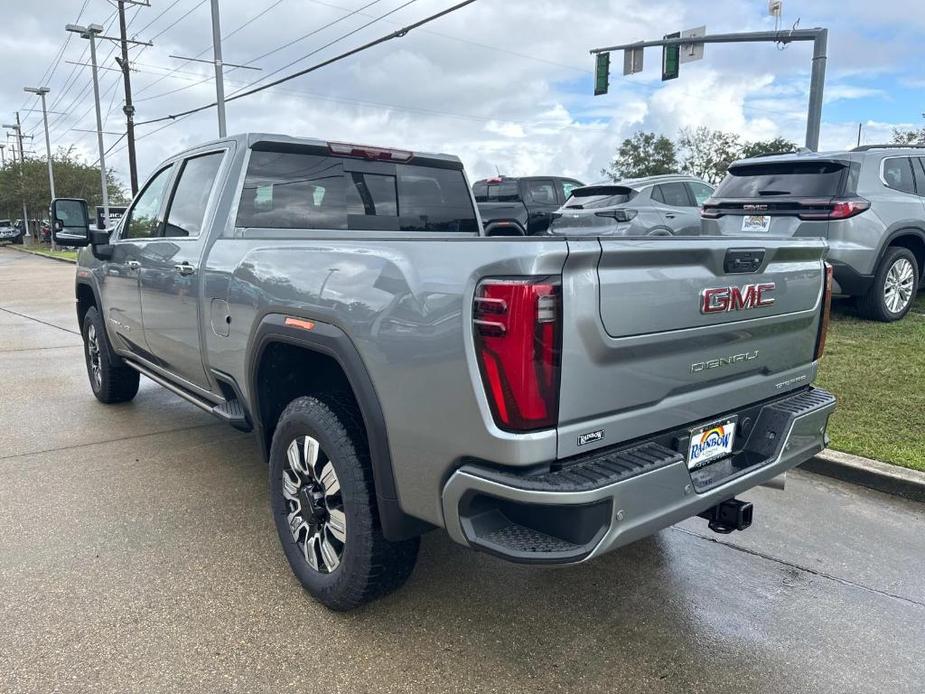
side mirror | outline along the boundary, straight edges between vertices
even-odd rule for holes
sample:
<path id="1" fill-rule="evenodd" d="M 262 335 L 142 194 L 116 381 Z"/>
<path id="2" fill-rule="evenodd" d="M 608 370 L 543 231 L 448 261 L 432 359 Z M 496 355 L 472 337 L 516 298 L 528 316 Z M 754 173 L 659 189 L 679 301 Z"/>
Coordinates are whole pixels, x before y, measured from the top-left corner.
<path id="1" fill-rule="evenodd" d="M 89 220 L 86 201 L 81 199 L 57 198 L 51 202 L 51 210 L 52 228 L 55 241 L 59 244 L 70 246 L 87 246 L 90 242 Z"/>

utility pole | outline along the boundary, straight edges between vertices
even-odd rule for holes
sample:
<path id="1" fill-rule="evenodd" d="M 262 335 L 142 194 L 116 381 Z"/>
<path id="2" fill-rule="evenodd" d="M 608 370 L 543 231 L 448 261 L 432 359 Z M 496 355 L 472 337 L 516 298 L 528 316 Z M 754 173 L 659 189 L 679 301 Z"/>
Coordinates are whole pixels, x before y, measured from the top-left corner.
<path id="1" fill-rule="evenodd" d="M 96 115 L 99 155 L 99 162 L 101 177 L 101 189 L 104 224 L 108 224 L 109 216 L 107 172 L 105 162 L 105 152 L 102 127 L 102 121 L 96 55 L 96 37 L 102 33 L 103 27 L 98 24 L 91 24 L 85 27 L 68 23 L 65 28 L 69 32 L 78 33 L 81 37 L 90 40 L 90 50 L 92 77 Z"/>
<path id="2" fill-rule="evenodd" d="M 27 207 L 25 197 L 25 153 L 23 145 L 23 138 L 19 112 L 16 112 L 16 124 L 3 124 L 3 127 L 14 131 L 18 142 L 20 161 L 20 179 L 22 195 L 22 204 L 24 233 L 24 237 L 30 237 L 29 220 Z M 14 164 L 15 162 L 15 154 L 14 156 Z"/>
<path id="3" fill-rule="evenodd" d="M 5 168 L 6 165 L 5 160 L 5 151 L 6 145 L 4 144 L 0 144 L 0 167 Z"/>
<path id="4" fill-rule="evenodd" d="M 211 11 L 213 42 L 213 49 L 216 89 L 216 96 L 218 120 L 219 137 L 223 139 L 226 135 L 226 122 L 222 55 L 220 21 L 218 0 L 211 0 Z"/>
<path id="5" fill-rule="evenodd" d="M 125 13 L 125 6 L 126 2 L 132 5 L 151 6 L 146 2 L 139 2 L 135 0 L 117 0 L 119 18 L 121 57 L 116 59 L 123 73 L 123 78 L 125 102 L 123 110 L 126 117 L 126 130 L 130 183 L 133 198 L 138 192 L 138 184 L 134 126 L 134 108 L 132 100 L 130 69 L 128 54 L 129 41 L 127 37 L 127 31 Z"/>
<path id="6" fill-rule="evenodd" d="M 46 87 L 35 88 L 25 87 L 25 92 L 39 95 L 41 100 L 45 136 L 50 193 L 50 199 L 53 200 L 56 198 L 52 159 L 52 152 L 51 154 L 46 104 L 46 96 L 50 90 Z M 56 250 L 56 245 L 53 232 L 50 236 L 50 241 L 52 250 Z"/>
<path id="7" fill-rule="evenodd" d="M 765 31 L 704 35 L 690 35 L 694 30 L 687 32 L 688 36 L 672 37 L 654 41 L 644 41 L 601 48 L 590 50 L 597 58 L 599 68 L 606 61 L 608 70 L 598 69 L 596 94 L 607 93 L 606 80 L 610 62 L 602 59 L 603 55 L 613 51 L 622 50 L 635 52 L 650 47 L 680 50 L 682 63 L 687 55 L 689 59 L 696 59 L 695 52 L 698 47 L 702 51 L 703 44 L 768 42 L 782 45 L 802 41 L 812 41 L 814 46 L 808 107 L 805 145 L 812 151 L 818 151 L 827 56 L 827 40 L 828 32 L 827 28 L 817 28 L 774 31 Z M 624 61 L 624 66 L 631 66 L 624 73 L 629 74 L 637 71 L 632 66 L 642 65 L 642 60 L 634 55 Z M 670 75 L 663 74 L 663 79 L 677 77 L 677 66 L 674 70 Z"/>

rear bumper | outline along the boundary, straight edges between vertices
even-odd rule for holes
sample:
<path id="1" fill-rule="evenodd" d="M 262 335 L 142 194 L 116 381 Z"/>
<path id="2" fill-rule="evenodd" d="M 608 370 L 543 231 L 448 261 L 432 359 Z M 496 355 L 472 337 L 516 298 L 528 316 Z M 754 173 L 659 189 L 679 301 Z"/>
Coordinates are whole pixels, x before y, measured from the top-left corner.
<path id="1" fill-rule="evenodd" d="M 564 463 L 561 469 L 530 475 L 520 475 L 475 465 L 466 465 L 455 472 L 445 485 L 442 498 L 446 529 L 455 541 L 516 562 L 542 564 L 578 563 L 629 543 L 710 508 L 803 463 L 825 447 L 827 419 L 835 407 L 835 397 L 821 389 L 810 389 L 764 404 L 742 447 L 730 459 L 714 465 L 724 471 L 700 474 L 693 478 L 681 453 L 652 440 L 617 449 L 605 449 Z"/>
<path id="2" fill-rule="evenodd" d="M 867 294 L 874 281 L 873 275 L 865 275 L 858 272 L 850 265 L 839 262 L 832 258 L 828 258 L 833 268 L 833 277 L 836 285 L 833 289 L 834 293 L 853 296 L 859 296 Z"/>

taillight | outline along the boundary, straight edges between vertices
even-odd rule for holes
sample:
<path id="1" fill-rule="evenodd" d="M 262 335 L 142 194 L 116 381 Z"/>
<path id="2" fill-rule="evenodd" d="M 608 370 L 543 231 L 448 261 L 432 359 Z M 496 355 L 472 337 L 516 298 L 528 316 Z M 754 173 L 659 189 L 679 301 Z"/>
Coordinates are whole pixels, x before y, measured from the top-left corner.
<path id="1" fill-rule="evenodd" d="M 708 199 L 701 207 L 700 214 L 702 218 L 713 219 L 719 218 L 721 215 L 719 204 L 711 203 Z"/>
<path id="2" fill-rule="evenodd" d="M 825 281 L 822 305 L 822 310 L 816 344 L 814 357 L 814 361 L 820 359 L 824 353 L 831 312 L 831 303 L 833 287 L 833 266 L 827 262 L 824 263 L 825 269 Z"/>
<path id="3" fill-rule="evenodd" d="M 816 209 L 807 210 L 799 213 L 800 220 L 835 220 L 846 219 L 857 215 L 870 208 L 870 202 L 862 198 L 849 198 L 849 199 L 814 201 L 802 201 L 802 205 L 808 207 L 815 207 Z"/>
<path id="4" fill-rule="evenodd" d="M 562 327 L 561 288 L 558 277 L 487 279 L 478 284 L 474 300 L 473 317 L 475 341 L 481 375 L 495 422 L 500 428 L 512 431 L 527 431 L 552 427 L 556 425 L 558 413 Z"/>

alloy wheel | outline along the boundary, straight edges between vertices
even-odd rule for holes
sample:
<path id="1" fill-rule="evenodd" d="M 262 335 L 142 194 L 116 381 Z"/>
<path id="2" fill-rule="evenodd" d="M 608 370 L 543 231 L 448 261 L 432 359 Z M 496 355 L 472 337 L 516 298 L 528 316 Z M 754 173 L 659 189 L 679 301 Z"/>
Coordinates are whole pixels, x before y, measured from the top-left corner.
<path id="1" fill-rule="evenodd" d="M 316 571 L 327 574 L 333 572 L 340 565 L 347 539 L 347 525 L 339 479 L 331 461 L 314 438 L 306 435 L 295 438 L 287 448 L 287 459 L 282 471 L 282 487 L 286 508 L 288 525 L 293 539 L 301 551 L 307 563 Z"/>
<path id="2" fill-rule="evenodd" d="M 901 257 L 894 262 L 887 273 L 884 285 L 884 299 L 887 309 L 893 313 L 899 313 L 905 309 L 912 299 L 914 284 L 914 269 L 911 262 L 906 258 Z"/>
<path id="3" fill-rule="evenodd" d="M 102 384 L 102 371 L 99 341 L 95 327 L 92 323 L 88 326 L 87 333 L 87 347 L 89 359 L 91 375 L 97 388 L 100 388 Z"/>

